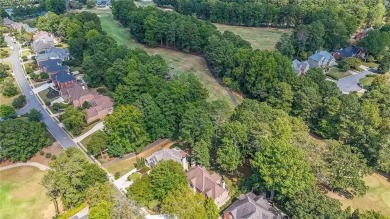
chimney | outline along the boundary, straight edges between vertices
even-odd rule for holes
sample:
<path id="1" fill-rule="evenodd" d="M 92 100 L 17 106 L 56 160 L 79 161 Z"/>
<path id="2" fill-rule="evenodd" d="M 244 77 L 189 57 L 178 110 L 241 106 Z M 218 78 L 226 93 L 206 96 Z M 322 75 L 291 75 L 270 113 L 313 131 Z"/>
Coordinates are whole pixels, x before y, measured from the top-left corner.
<path id="1" fill-rule="evenodd" d="M 226 189 L 226 184 L 224 179 L 221 180 L 221 185 L 223 189 Z"/>

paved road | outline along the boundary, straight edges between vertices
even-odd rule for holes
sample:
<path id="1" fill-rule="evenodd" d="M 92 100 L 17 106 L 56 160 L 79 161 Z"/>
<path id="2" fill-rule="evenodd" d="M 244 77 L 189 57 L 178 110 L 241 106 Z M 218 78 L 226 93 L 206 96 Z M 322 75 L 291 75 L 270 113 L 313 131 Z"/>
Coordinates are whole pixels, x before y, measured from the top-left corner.
<path id="1" fill-rule="evenodd" d="M 6 35 L 5 39 L 8 44 L 14 48 L 10 57 L 9 60 L 12 64 L 14 74 L 17 81 L 23 93 L 26 97 L 28 103 L 26 107 L 22 109 L 17 112 L 19 114 L 23 114 L 27 113 L 30 109 L 35 108 L 42 112 L 42 120 L 46 125 L 49 131 L 61 145 L 65 149 L 76 145 L 73 141 L 62 128 L 61 129 L 58 125 L 43 108 L 35 95 L 29 95 L 32 90 L 27 80 L 24 75 L 22 67 L 19 60 L 19 49 L 17 45 L 13 43 L 10 37 Z"/>
<path id="2" fill-rule="evenodd" d="M 363 89 L 358 84 L 360 79 L 366 77 L 366 75 L 371 74 L 376 74 L 370 71 L 364 71 L 357 74 L 346 77 L 341 79 L 336 82 L 337 85 L 342 92 L 348 93 L 354 91 L 359 91 Z"/>

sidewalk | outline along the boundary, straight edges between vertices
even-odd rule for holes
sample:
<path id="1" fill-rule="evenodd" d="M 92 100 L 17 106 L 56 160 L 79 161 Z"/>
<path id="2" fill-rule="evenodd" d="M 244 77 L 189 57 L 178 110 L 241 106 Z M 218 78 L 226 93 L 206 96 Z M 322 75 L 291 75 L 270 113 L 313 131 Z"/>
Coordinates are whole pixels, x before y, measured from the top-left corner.
<path id="1" fill-rule="evenodd" d="M 0 167 L 0 171 L 9 169 L 17 167 L 25 166 L 29 166 L 36 167 L 41 170 L 44 171 L 50 169 L 50 168 L 46 166 L 39 163 L 33 162 L 27 162 L 25 163 L 17 163 L 2 167 Z"/>
<path id="2" fill-rule="evenodd" d="M 105 127 L 104 126 L 103 122 L 100 122 L 96 124 L 93 128 L 82 135 L 73 139 L 76 143 L 79 142 L 80 142 L 87 137 L 95 132 L 99 130 L 101 130 Z"/>

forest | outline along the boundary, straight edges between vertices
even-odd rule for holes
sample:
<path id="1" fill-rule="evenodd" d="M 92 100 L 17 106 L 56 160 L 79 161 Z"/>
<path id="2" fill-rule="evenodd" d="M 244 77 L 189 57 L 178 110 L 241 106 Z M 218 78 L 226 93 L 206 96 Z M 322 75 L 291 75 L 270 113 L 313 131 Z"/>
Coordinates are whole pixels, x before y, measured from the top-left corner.
<path id="1" fill-rule="evenodd" d="M 132 34 L 137 40 L 150 46 L 162 46 L 202 55 L 208 60 L 216 73 L 230 87 L 245 94 L 247 99 L 234 110 L 224 101 L 208 102 L 206 90 L 194 75 L 183 73 L 177 75 L 170 73 L 168 66 L 160 56 L 150 56 L 140 49 L 131 50 L 118 45 L 102 31 L 97 15 L 86 12 L 61 15 L 52 14 L 38 19 L 37 27 L 42 30 L 52 31 L 67 42 L 74 58 L 66 64 L 80 66 L 90 87 L 106 86 L 108 94 L 114 98 L 116 104 L 114 113 L 105 120 L 108 153 L 112 156 L 122 156 L 126 153 L 139 151 L 150 142 L 161 137 L 180 140 L 187 149 L 193 153 L 193 158 L 199 164 L 228 173 L 238 173 L 238 169 L 243 166 L 251 169 L 251 175 L 242 179 L 240 191 L 270 192 L 275 195 L 275 201 L 290 215 L 297 218 L 365 218 L 362 213 L 341 210 L 339 202 L 324 195 L 321 190 L 325 188 L 352 196 L 363 195 L 367 189 L 362 178 L 374 170 L 390 173 L 389 145 L 390 135 L 390 90 L 385 77 L 377 77 L 368 91 L 360 98 L 356 93 L 342 94 L 334 83 L 326 80 L 321 69 L 312 69 L 305 76 L 296 77 L 293 72 L 290 59 L 278 52 L 253 50 L 249 43 L 230 32 L 219 33 L 211 23 L 174 12 L 163 12 L 154 8 L 137 8 L 131 0 L 118 0 L 113 3 L 112 13 L 125 27 L 129 27 Z M 314 134 L 324 139 L 322 145 L 312 138 Z M 366 215 L 376 215 L 374 211 Z M 163 212 L 172 210 L 167 207 Z"/>

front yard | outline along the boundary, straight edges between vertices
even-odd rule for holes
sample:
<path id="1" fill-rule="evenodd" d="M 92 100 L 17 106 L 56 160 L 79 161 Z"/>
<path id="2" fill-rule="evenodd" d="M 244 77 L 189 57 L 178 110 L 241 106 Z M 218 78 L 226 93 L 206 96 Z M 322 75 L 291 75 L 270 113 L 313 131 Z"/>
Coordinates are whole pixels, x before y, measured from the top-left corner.
<path id="1" fill-rule="evenodd" d="M 51 102 L 58 98 L 59 96 L 59 92 L 54 90 L 55 89 L 49 88 L 47 89 L 46 89 L 38 93 L 38 94 L 45 103 L 47 102 Z"/>
<path id="2" fill-rule="evenodd" d="M 340 69 L 337 67 L 332 67 L 326 75 L 331 78 L 337 80 L 347 77 L 351 75 L 353 75 L 348 71 L 344 72 Z"/>

